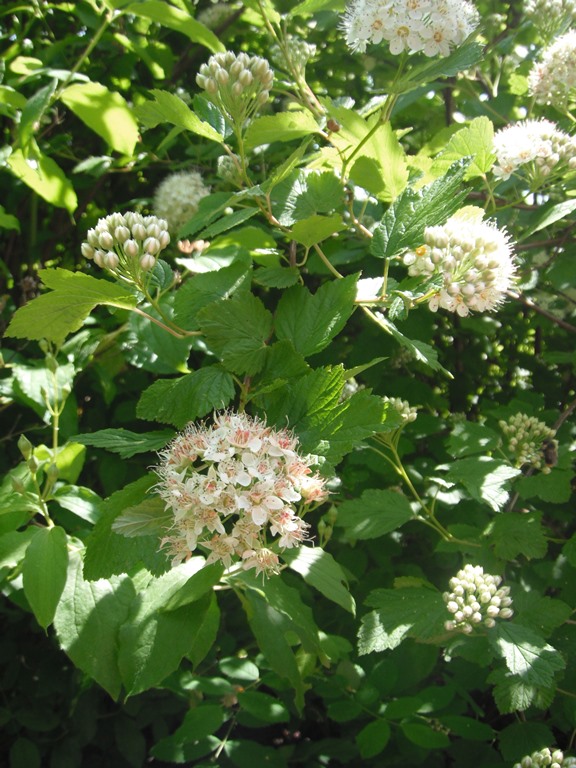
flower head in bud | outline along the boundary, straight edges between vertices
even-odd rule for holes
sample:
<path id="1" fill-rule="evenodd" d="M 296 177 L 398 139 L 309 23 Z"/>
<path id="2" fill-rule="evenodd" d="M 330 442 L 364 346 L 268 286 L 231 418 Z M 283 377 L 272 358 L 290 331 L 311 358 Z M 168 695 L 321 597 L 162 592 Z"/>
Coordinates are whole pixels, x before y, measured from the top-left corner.
<path id="1" fill-rule="evenodd" d="M 231 3 L 215 3 L 199 12 L 196 17 L 199 22 L 210 29 L 214 30 L 221 26 L 236 13 L 238 7 Z"/>
<path id="2" fill-rule="evenodd" d="M 522 413 L 518 413 L 505 420 L 499 420 L 499 426 L 505 438 L 507 451 L 513 461 L 515 466 L 519 468 L 527 465 L 547 473 L 551 470 L 543 448 L 546 445 L 556 448 L 555 431 L 536 418 Z"/>
<path id="3" fill-rule="evenodd" d="M 443 594 L 446 607 L 452 618 L 444 623 L 447 631 L 460 631 L 468 634 L 472 632 L 475 627 L 483 625 L 489 628 L 494 626 L 496 617 L 509 618 L 514 614 L 511 608 L 512 600 L 509 596 L 509 587 L 500 587 L 501 577 L 485 574 L 481 566 L 473 566 L 468 564 L 451 579 L 449 583 L 451 591 Z"/>
<path id="4" fill-rule="evenodd" d="M 576 91 L 576 30 L 570 30 L 545 49 L 539 62 L 534 64 L 528 76 L 529 91 L 537 103 L 551 105 L 563 111 L 569 103 L 574 100 Z"/>
<path id="5" fill-rule="evenodd" d="M 491 311 L 499 306 L 513 282 L 515 267 L 507 234 L 490 222 L 482 222 L 482 210 L 468 207 L 452 217 L 443 225 L 426 228 L 424 234 L 425 246 L 408 253 L 404 260 L 410 275 L 427 277 L 440 284 L 440 289 L 427 294 L 428 307 L 433 311 L 443 308 L 463 316 L 467 315 L 472 311 Z"/>
<path id="6" fill-rule="evenodd" d="M 205 550 L 208 562 L 221 562 L 227 567 L 239 562 L 244 569 L 253 568 L 259 573 L 273 574 L 279 570 L 278 554 L 288 548 L 299 547 L 308 537 L 308 526 L 299 515 L 313 504 L 323 502 L 327 496 L 324 479 L 310 469 L 317 460 L 314 456 L 300 454 L 297 438 L 285 429 L 277 430 L 246 414 L 229 411 L 214 415 L 214 424 L 191 425 L 161 453 L 162 462 L 156 471 L 160 480 L 155 488 L 174 517 L 162 543 L 172 557 L 173 566 L 187 559 L 196 549 Z"/>
<path id="7" fill-rule="evenodd" d="M 559 129 L 555 123 L 543 119 L 539 120 L 525 120 L 500 130 L 494 136 L 494 151 L 496 155 L 496 164 L 493 169 L 494 175 L 505 180 L 521 169 L 531 182 L 535 184 L 541 183 L 544 178 L 548 179 L 552 169 L 557 173 L 561 173 L 569 169 L 571 160 L 576 159 L 576 139 Z"/>
<path id="8" fill-rule="evenodd" d="M 551 39 L 558 31 L 570 27 L 576 19 L 576 0 L 525 0 L 524 5 L 524 11 L 527 17 L 531 20 L 539 34 L 547 41 Z"/>
<path id="9" fill-rule="evenodd" d="M 198 85 L 205 90 L 210 99 L 230 122 L 242 127 L 268 99 L 274 78 L 273 73 L 267 60 L 257 56 L 250 56 L 243 52 L 237 55 L 229 51 L 224 53 L 217 53 L 210 58 L 207 63 L 202 65 L 196 80 Z"/>
<path id="10" fill-rule="evenodd" d="M 86 258 L 91 259 L 99 266 L 106 269 L 128 282 L 139 284 L 143 272 L 152 269 L 159 254 L 170 242 L 166 220 L 155 216 L 144 216 L 132 211 L 125 214 L 115 213 L 99 220 L 96 226 L 88 231 L 86 240 L 81 247 L 82 253 Z M 142 266 L 142 259 L 145 259 L 146 267 Z"/>
<path id="11" fill-rule="evenodd" d="M 383 396 L 383 400 L 389 410 L 393 412 L 395 418 L 401 420 L 401 426 L 405 426 L 407 424 L 416 420 L 417 416 L 417 408 L 411 407 L 407 401 L 400 398 Z"/>
<path id="12" fill-rule="evenodd" d="M 410 53 L 422 52 L 427 56 L 448 56 L 453 48 L 462 44 L 478 25 L 479 19 L 478 13 L 472 3 L 464 0 L 394 0 L 351 0 L 342 21 L 347 44 L 353 51 L 364 52 L 368 44 L 387 44 L 391 53 L 397 55 L 406 51 Z"/>
<path id="13" fill-rule="evenodd" d="M 563 752 L 558 749 L 551 750 L 548 746 L 522 758 L 520 762 L 515 764 L 512 768 L 540 768 L 545 766 L 548 768 L 576 768 L 576 758 L 564 756 Z"/>
<path id="14" fill-rule="evenodd" d="M 316 46 L 305 41 L 298 37 L 289 35 L 285 40 L 285 44 L 282 48 L 278 45 L 273 45 L 270 52 L 272 61 L 280 69 L 288 73 L 295 72 L 299 74 L 303 74 L 307 64 L 316 54 Z"/>

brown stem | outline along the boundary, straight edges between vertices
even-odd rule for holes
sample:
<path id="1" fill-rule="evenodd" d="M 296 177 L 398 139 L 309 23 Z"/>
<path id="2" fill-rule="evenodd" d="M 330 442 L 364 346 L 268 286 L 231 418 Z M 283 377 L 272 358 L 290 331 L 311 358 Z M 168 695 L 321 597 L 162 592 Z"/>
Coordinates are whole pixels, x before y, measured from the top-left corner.
<path id="1" fill-rule="evenodd" d="M 518 294 L 511 291 L 506 291 L 509 297 L 517 300 L 525 306 L 540 314 L 564 329 L 572 333 L 576 333 L 576 327 L 549 312 L 533 302 L 532 300 L 525 297 L 521 294 Z"/>

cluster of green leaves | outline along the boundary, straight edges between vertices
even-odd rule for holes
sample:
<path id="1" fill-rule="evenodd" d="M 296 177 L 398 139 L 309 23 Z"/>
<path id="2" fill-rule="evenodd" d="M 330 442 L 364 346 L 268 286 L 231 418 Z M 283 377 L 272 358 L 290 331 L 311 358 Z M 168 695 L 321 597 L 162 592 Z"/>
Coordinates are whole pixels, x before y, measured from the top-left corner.
<path id="1" fill-rule="evenodd" d="M 510 766 L 535 749 L 555 744 L 568 751 L 574 726 L 576 535 L 571 505 L 573 477 L 574 317 L 571 174 L 543 189 L 529 190 L 521 177 L 498 183 L 491 173 L 493 131 L 524 114 L 527 73 L 541 43 L 534 25 L 520 22 L 514 4 L 479 2 L 484 37 L 437 61 L 415 57 L 395 79 L 397 61 L 379 46 L 362 56 L 347 52 L 337 25 L 344 2 L 247 0 L 212 31 L 198 20 L 209 3 L 84 1 L 72 4 L 10 5 L 0 17 L 4 49 L 0 101 L 4 124 L 1 173 L 11 192 L 0 211 L 7 285 L 3 322 L 6 327 L 0 397 L 12 424 L 0 466 L 0 585 L 5 596 L 3 658 L 22 657 L 23 665 L 3 664 L 2 757 L 12 767 L 165 764 L 242 766 L 351 765 Z M 189 423 L 224 408 L 242 408 L 296 434 L 304 451 L 317 455 L 331 488 L 330 501 L 310 516 L 315 543 L 284 552 L 282 575 L 264 578 L 207 564 L 201 551 L 174 569 L 159 544 L 171 520 L 154 491 L 156 452 Z M 407 278 L 399 256 L 422 244 L 424 227 L 440 224 L 468 202 L 482 204 L 518 244 L 518 298 L 490 317 L 434 315 L 418 304 L 430 286 Z M 182 167 L 200 169 L 212 187 L 152 274 L 153 306 L 137 290 L 79 262 L 79 244 L 99 217 L 115 211 L 150 210 L 154 186 L 167 173 Z M 228 49 L 269 57 L 274 36 L 282 38 L 284 26 L 319 47 L 302 81 L 288 62 L 277 66 L 275 99 L 237 135 L 194 84 L 194 74 L 211 53 Z M 515 616 L 469 635 L 446 631 L 443 592 L 464 562 L 481 565 L 510 585 Z M 559 448 L 548 456 L 548 473 L 516 466 L 497 423 L 519 412 L 534 415 L 555 429 Z M 386 276 L 386 295 L 371 308 L 357 304 L 358 279 Z M 236 186 L 216 177 L 217 159 L 228 151 L 241 154 L 243 175 Z M 420 409 L 416 420 L 407 424 L 383 397 L 401 397 Z M 211 242 L 207 250 L 184 255 L 174 245 L 178 237 Z M 541 111 L 569 130 L 568 117 Z"/>

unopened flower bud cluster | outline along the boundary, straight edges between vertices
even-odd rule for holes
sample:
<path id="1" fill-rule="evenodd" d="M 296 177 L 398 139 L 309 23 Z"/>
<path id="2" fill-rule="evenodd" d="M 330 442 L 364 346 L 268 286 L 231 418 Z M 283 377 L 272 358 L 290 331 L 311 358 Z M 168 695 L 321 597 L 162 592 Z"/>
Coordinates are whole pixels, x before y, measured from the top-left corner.
<path id="1" fill-rule="evenodd" d="M 528 77 L 529 91 L 537 103 L 551 105 L 563 110 L 574 97 L 574 90 L 576 86 L 576 30 L 570 30 L 545 49 L 540 60 L 533 65 Z"/>
<path id="2" fill-rule="evenodd" d="M 241 126 L 268 100 L 273 83 L 274 75 L 267 60 L 257 56 L 250 56 L 245 53 L 236 54 L 228 50 L 227 52 L 214 54 L 200 69 L 196 79 L 197 84 L 204 89 L 211 100 L 229 120 Z"/>
<path id="3" fill-rule="evenodd" d="M 532 22 L 540 33 L 547 39 L 551 36 L 558 30 L 569 27 L 572 22 L 576 19 L 576 0 L 525 0 L 524 7 L 524 11 L 526 15 Z"/>
<path id="4" fill-rule="evenodd" d="M 245 569 L 254 568 L 257 573 L 271 574 L 280 570 L 278 552 L 301 545 L 308 537 L 308 526 L 296 511 L 326 500 L 325 480 L 311 470 L 317 457 L 298 453 L 298 439 L 286 429 L 277 430 L 244 413 L 226 412 L 214 415 L 214 425 L 191 425 L 173 441 L 161 455 L 162 463 L 156 470 L 160 480 L 156 489 L 174 515 L 174 521 L 162 542 L 176 565 L 189 558 L 198 547 L 208 552 L 207 562 L 221 562 L 226 568 L 237 562 Z"/>
<path id="5" fill-rule="evenodd" d="M 93 260 L 99 266 L 129 280 L 137 279 L 139 274 L 151 270 L 156 263 L 159 254 L 170 242 L 167 220 L 153 216 L 144 216 L 134 212 L 128 212 L 124 214 L 115 213 L 99 220 L 94 228 L 88 230 L 86 241 L 82 243 L 81 250 L 84 257 Z"/>
<path id="6" fill-rule="evenodd" d="M 316 46 L 296 36 L 288 36 L 286 39 L 286 51 L 282 49 L 279 45 L 272 46 L 270 53 L 272 61 L 280 69 L 289 73 L 293 67 L 299 74 L 304 71 L 307 64 L 316 54 Z"/>
<path id="7" fill-rule="evenodd" d="M 376 44 L 387 43 L 391 54 L 397 55 L 407 51 L 411 53 L 421 52 L 427 56 L 448 56 L 453 48 L 461 45 L 479 24 L 479 16 L 473 4 L 464 0 L 394 0 L 353 0 L 349 4 L 342 22 L 348 46 L 355 51 L 364 52 L 369 43 Z"/>
<path id="8" fill-rule="evenodd" d="M 383 396 L 383 401 L 391 406 L 398 414 L 401 418 L 404 425 L 415 421 L 417 417 L 417 408 L 411 406 L 407 401 L 397 397 L 391 397 Z"/>
<path id="9" fill-rule="evenodd" d="M 466 317 L 471 310 L 483 312 L 495 309 L 503 302 L 507 290 L 512 286 L 515 268 L 508 236 L 505 232 L 498 229 L 493 223 L 467 219 L 454 215 L 444 225 L 425 228 L 424 245 L 405 255 L 403 260 L 411 276 L 422 276 L 432 278 L 441 278 L 441 287 L 432 293 L 428 301 L 428 308 L 434 312 L 442 308 Z"/>
<path id="10" fill-rule="evenodd" d="M 445 622 L 445 628 L 449 631 L 459 631 L 469 634 L 478 626 L 494 627 L 496 618 L 508 619 L 513 615 L 512 600 L 509 596 L 509 587 L 500 587 L 501 577 L 485 574 L 481 566 L 473 566 L 468 564 L 452 578 L 449 583 L 451 591 L 443 594 L 447 609 L 453 618 Z"/>
<path id="11" fill-rule="evenodd" d="M 198 21 L 210 29 L 216 29 L 226 22 L 227 20 L 233 16 L 237 9 L 236 5 L 229 3 L 214 3 L 214 4 L 204 9 L 197 14 L 197 21 Z"/>
<path id="12" fill-rule="evenodd" d="M 169 231 L 176 234 L 180 229 L 197 211 L 200 200 L 210 194 L 210 188 L 204 185 L 201 175 L 195 171 L 180 171 L 169 175 L 160 183 L 155 192 L 153 205 L 155 213 L 167 221 Z"/>
<path id="13" fill-rule="evenodd" d="M 551 750 L 547 747 L 534 752 L 529 756 L 525 756 L 520 762 L 515 764 L 512 768 L 538 768 L 545 766 L 548 768 L 576 768 L 576 758 L 572 757 L 565 757 L 562 751 L 558 749 Z"/>
<path id="14" fill-rule="evenodd" d="M 226 154 L 219 157 L 217 161 L 217 175 L 226 182 L 236 185 L 241 185 L 242 180 L 241 167 L 241 159 L 236 155 L 230 156 Z"/>
<path id="15" fill-rule="evenodd" d="M 520 467 L 529 465 L 546 473 L 550 471 L 546 464 L 542 451 L 543 443 L 554 439 L 555 432 L 543 422 L 534 417 L 518 412 L 507 420 L 499 420 L 499 426 L 506 440 L 508 452 L 513 456 L 515 466 Z"/>
<path id="16" fill-rule="evenodd" d="M 558 128 L 556 124 L 544 119 L 539 120 L 525 120 L 497 131 L 494 137 L 493 145 L 496 156 L 496 164 L 493 168 L 494 175 L 505 180 L 522 167 L 529 177 L 537 181 L 548 176 L 553 170 L 576 169 L 576 139 Z"/>

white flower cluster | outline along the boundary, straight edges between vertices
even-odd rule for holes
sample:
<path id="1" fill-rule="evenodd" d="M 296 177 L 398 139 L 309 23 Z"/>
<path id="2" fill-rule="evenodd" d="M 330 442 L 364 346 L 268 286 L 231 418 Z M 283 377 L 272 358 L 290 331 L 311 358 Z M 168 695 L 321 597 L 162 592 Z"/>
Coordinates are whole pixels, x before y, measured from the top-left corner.
<path id="1" fill-rule="evenodd" d="M 274 76 L 267 59 L 242 53 L 237 55 L 230 51 L 213 55 L 200 69 L 196 79 L 197 84 L 205 91 L 213 102 L 230 121 L 242 126 L 268 99 L 273 83 Z"/>
<path id="2" fill-rule="evenodd" d="M 397 397 L 389 397 L 385 396 L 382 398 L 385 403 L 390 405 L 398 414 L 401 418 L 404 424 L 406 424 L 415 421 L 417 417 L 417 408 L 411 407 L 407 401 Z"/>
<path id="3" fill-rule="evenodd" d="M 147 272 L 154 267 L 159 253 L 171 242 L 166 220 L 152 216 L 146 216 L 133 212 L 128 212 L 124 214 L 115 213 L 99 220 L 94 228 L 88 230 L 86 241 L 82 243 L 81 250 L 84 257 L 93 260 L 97 265 L 131 281 L 138 278 L 141 271 Z"/>
<path id="4" fill-rule="evenodd" d="M 378 44 L 384 41 L 388 43 L 390 52 L 395 55 L 407 51 L 411 53 L 421 52 L 428 56 L 448 56 L 453 48 L 462 44 L 478 25 L 479 17 L 473 4 L 464 0 L 353 0 L 348 6 L 342 22 L 348 46 L 355 51 L 364 52 L 369 43 Z"/>
<path id="5" fill-rule="evenodd" d="M 174 234 L 197 212 L 200 200 L 210 194 L 210 188 L 204 185 L 201 175 L 195 171 L 180 171 L 169 175 L 160 183 L 155 192 L 153 205 L 155 213 L 167 221 L 169 230 Z"/>
<path id="6" fill-rule="evenodd" d="M 556 446 L 555 432 L 543 422 L 534 417 L 518 412 L 507 420 L 499 420 L 499 426 L 507 441 L 507 447 L 509 452 L 513 457 L 516 468 L 529 465 L 546 473 L 550 471 L 543 453 L 543 444 L 552 442 Z"/>
<path id="7" fill-rule="evenodd" d="M 520 762 L 515 764 L 512 768 L 539 768 L 542 766 L 549 768 L 576 768 L 576 758 L 572 757 L 565 757 L 562 751 L 558 749 L 551 750 L 547 747 L 534 752 L 529 756 L 525 756 Z"/>
<path id="8" fill-rule="evenodd" d="M 450 631 L 459 631 L 470 634 L 476 626 L 481 624 L 490 628 L 494 626 L 496 618 L 508 619 L 513 615 L 512 600 L 509 596 L 509 587 L 499 587 L 502 577 L 485 574 L 481 566 L 474 566 L 467 564 L 455 577 L 451 578 L 449 584 L 451 591 L 443 594 L 447 609 L 453 618 L 445 622 L 445 630 Z"/>
<path id="9" fill-rule="evenodd" d="M 535 63 L 530 72 L 528 78 L 529 91 L 537 103 L 551 105 L 563 110 L 574 97 L 574 90 L 576 86 L 576 30 L 570 30 L 545 49 L 539 62 Z"/>
<path id="10" fill-rule="evenodd" d="M 403 260 L 411 276 L 423 276 L 442 279 L 440 290 L 434 290 L 428 299 L 429 309 L 434 312 L 442 308 L 466 317 L 471 310 L 483 312 L 493 310 L 502 302 L 513 281 L 515 266 L 507 234 L 490 222 L 483 222 L 480 217 L 483 212 L 469 213 L 478 210 L 467 208 L 452 217 L 443 225 L 427 227 L 424 233 L 425 244 L 405 255 Z"/>
<path id="11" fill-rule="evenodd" d="M 524 7 L 524 11 L 526 15 L 534 24 L 539 32 L 547 39 L 557 31 L 562 28 L 567 28 L 576 18 L 576 0 L 525 0 Z"/>
<path id="12" fill-rule="evenodd" d="M 316 46 L 298 37 L 289 35 L 286 39 L 286 51 L 276 44 L 270 50 L 271 58 L 274 64 L 284 71 L 290 72 L 290 63 L 300 74 L 304 71 L 307 64 L 316 54 Z"/>
<path id="13" fill-rule="evenodd" d="M 503 180 L 507 179 L 521 167 L 524 166 L 528 176 L 536 181 L 549 175 L 553 170 L 572 169 L 576 167 L 576 139 L 558 128 L 556 124 L 544 119 L 539 120 L 525 120 L 497 131 L 493 140 L 493 148 L 496 155 L 496 164 L 493 168 L 494 175 Z"/>
<path id="14" fill-rule="evenodd" d="M 191 425 L 173 441 L 161 455 L 163 462 L 156 470 L 160 480 L 156 489 L 174 515 L 174 521 L 162 543 L 168 550 L 174 566 L 186 560 L 198 546 L 210 552 L 207 563 L 219 561 L 229 568 L 236 561 L 245 569 L 255 568 L 258 573 L 273 573 L 279 570 L 278 551 L 299 546 L 307 537 L 308 525 L 296 513 L 295 505 L 307 506 L 326 500 L 325 480 L 310 469 L 317 457 L 298 454 L 298 439 L 288 431 L 271 429 L 263 422 L 244 413 L 225 412 L 214 415 L 214 425 Z"/>

